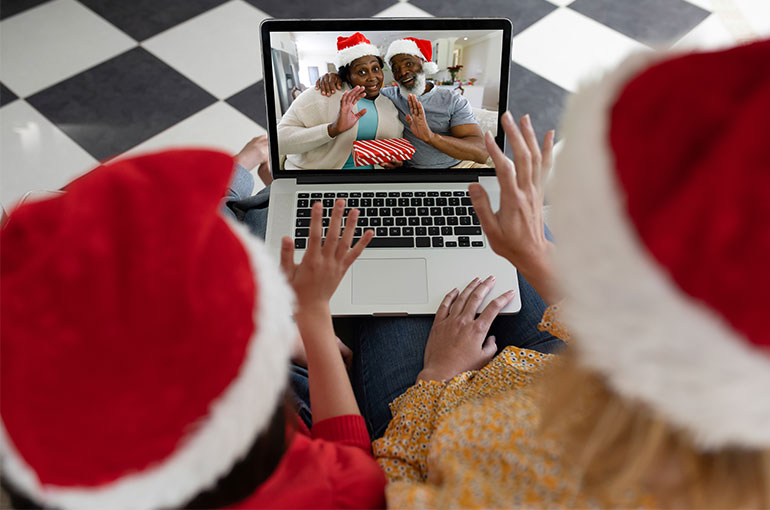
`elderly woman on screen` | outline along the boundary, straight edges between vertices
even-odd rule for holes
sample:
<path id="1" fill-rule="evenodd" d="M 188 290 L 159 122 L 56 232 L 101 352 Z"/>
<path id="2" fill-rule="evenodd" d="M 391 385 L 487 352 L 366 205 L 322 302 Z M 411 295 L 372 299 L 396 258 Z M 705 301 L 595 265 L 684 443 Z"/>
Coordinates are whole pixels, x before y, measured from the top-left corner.
<path id="1" fill-rule="evenodd" d="M 352 154 L 353 143 L 357 140 L 400 138 L 404 127 L 398 117 L 398 112 L 390 100 L 380 94 L 384 79 L 380 51 L 359 32 L 349 37 L 337 37 L 337 60 L 338 72 L 345 83 L 343 96 L 325 97 L 320 91 L 313 88 L 304 91 L 292 104 L 278 125 L 278 138 L 279 152 L 286 155 L 285 169 L 354 169 L 373 168 L 373 166 L 355 166 Z M 386 163 L 385 167 L 400 166 L 401 162 Z"/>

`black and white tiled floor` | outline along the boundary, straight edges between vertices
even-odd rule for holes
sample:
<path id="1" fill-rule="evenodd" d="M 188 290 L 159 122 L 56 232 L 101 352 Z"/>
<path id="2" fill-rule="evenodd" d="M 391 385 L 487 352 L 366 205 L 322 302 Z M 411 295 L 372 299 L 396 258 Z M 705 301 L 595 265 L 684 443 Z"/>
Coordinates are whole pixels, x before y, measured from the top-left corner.
<path id="1" fill-rule="evenodd" d="M 118 155 L 177 145 L 201 145 L 215 147 L 234 153 L 249 139 L 265 132 L 265 113 L 258 29 L 260 21 L 269 17 L 336 17 L 507 16 L 515 26 L 509 104 L 515 114 L 531 113 L 538 132 L 557 127 L 566 96 L 588 75 L 613 64 L 627 54 L 650 46 L 719 47 L 770 33 L 770 2 L 766 0 L 712 0 L 676 0 L 341 0 L 331 3 L 294 0 L 15 0 L 0 0 L 0 203 L 7 208 L 29 190 L 55 189 L 100 162 Z"/>

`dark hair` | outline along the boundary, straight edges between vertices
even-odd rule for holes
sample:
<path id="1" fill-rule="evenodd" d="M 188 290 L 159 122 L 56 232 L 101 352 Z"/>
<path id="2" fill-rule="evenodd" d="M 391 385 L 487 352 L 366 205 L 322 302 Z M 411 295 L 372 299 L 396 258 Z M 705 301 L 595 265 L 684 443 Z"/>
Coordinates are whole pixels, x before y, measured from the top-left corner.
<path id="1" fill-rule="evenodd" d="M 340 67 L 337 72 L 341 80 L 345 82 L 352 87 L 353 86 L 350 80 L 350 63 Z M 382 58 L 378 56 L 376 56 L 379 63 L 381 69 L 384 67 L 384 62 Z"/>
<path id="2" fill-rule="evenodd" d="M 268 428 L 259 435 L 244 458 L 236 462 L 229 473 L 219 480 L 214 487 L 198 494 L 182 508 L 188 509 L 207 509 L 228 507 L 247 498 L 273 473 L 283 456 L 291 439 L 290 427 L 294 429 L 296 416 L 293 401 L 287 392 L 272 417 Z M 2 487 L 8 494 L 12 509 L 43 509 L 38 503 L 30 499 L 6 480 L 1 480 Z"/>
<path id="3" fill-rule="evenodd" d="M 184 508 L 189 509 L 201 509 L 224 508 L 235 504 L 245 499 L 255 492 L 256 488 L 271 476 L 285 453 L 291 437 L 287 432 L 290 424 L 294 429 L 296 415 L 293 402 L 288 393 L 285 393 L 282 403 L 276 410 L 267 429 L 259 435 L 244 458 L 234 464 L 228 474 L 218 481 L 214 487 L 195 496 Z"/>

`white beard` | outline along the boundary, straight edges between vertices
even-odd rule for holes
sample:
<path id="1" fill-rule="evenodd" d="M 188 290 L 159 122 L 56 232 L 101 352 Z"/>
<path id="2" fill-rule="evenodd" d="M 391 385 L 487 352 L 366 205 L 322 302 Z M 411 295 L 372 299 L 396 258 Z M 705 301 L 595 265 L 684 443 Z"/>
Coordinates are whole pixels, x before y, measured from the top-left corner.
<path id="1" fill-rule="evenodd" d="M 426 75 L 424 72 L 415 75 L 414 84 L 410 87 L 406 87 L 398 83 L 398 86 L 402 96 L 407 99 L 409 94 L 414 94 L 418 96 L 422 95 L 425 89 L 426 83 Z"/>

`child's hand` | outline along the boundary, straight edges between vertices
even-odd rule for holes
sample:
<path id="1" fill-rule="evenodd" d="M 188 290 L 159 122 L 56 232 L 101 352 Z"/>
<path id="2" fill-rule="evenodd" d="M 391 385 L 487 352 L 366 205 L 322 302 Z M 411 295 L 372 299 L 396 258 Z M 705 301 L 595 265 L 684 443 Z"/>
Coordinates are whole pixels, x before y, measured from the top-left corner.
<path id="1" fill-rule="evenodd" d="M 322 246 L 322 206 L 320 202 L 314 204 L 311 214 L 310 233 L 306 251 L 300 264 L 294 264 L 294 241 L 288 237 L 282 238 L 281 255 L 281 266 L 295 292 L 299 309 L 316 309 L 320 307 L 328 307 L 328 303 L 348 268 L 362 252 L 373 237 L 373 231 L 368 229 L 352 249 L 351 246 L 359 213 L 358 209 L 352 209 L 348 215 L 344 230 L 340 238 L 340 232 L 345 203 L 343 199 L 338 199 L 335 204 L 330 221 L 326 238 Z"/>

